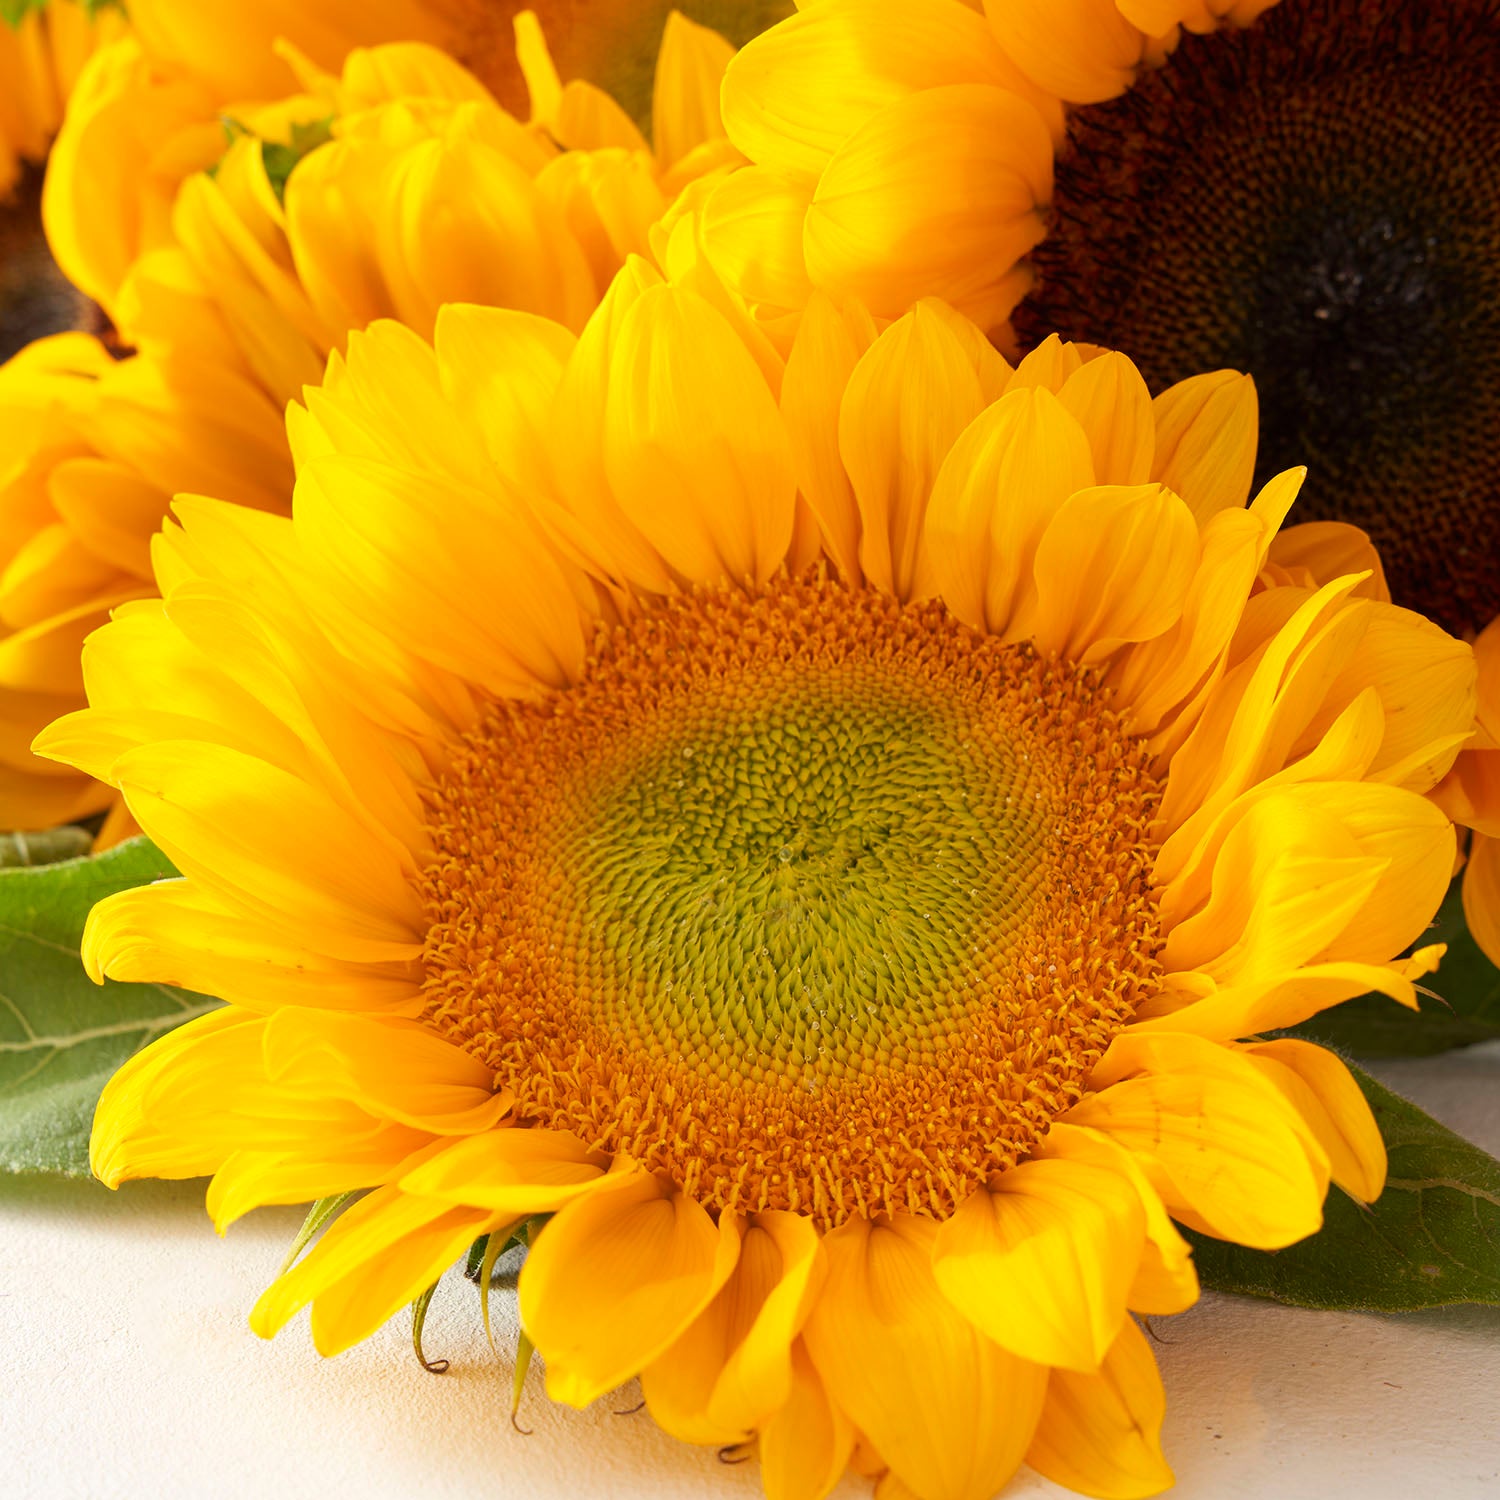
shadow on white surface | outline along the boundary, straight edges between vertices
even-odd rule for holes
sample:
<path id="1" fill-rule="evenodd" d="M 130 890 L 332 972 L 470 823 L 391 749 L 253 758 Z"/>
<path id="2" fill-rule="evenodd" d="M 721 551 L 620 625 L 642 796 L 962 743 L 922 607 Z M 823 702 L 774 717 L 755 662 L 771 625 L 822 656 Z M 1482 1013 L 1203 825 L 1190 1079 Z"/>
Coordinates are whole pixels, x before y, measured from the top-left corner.
<path id="1" fill-rule="evenodd" d="M 212 1496 L 219 1500 L 358 1495 L 361 1500 L 521 1500 L 732 1500 L 760 1493 L 755 1464 L 732 1466 L 660 1434 L 645 1412 L 617 1416 L 640 1399 L 633 1384 L 581 1413 L 549 1405 L 537 1362 L 519 1419 L 531 1436 L 512 1431 L 507 1409 L 516 1329 L 513 1292 L 494 1297 L 498 1357 L 484 1344 L 475 1289 L 452 1272 L 433 1301 L 425 1338 L 428 1357 L 450 1359 L 446 1375 L 425 1373 L 412 1355 L 407 1320 L 399 1316 L 367 1343 L 331 1361 L 314 1353 L 303 1316 L 271 1344 L 254 1338 L 244 1321 L 256 1296 L 274 1274 L 302 1216 L 299 1209 L 261 1211 L 217 1239 L 202 1209 L 202 1184 L 130 1183 L 116 1195 L 93 1183 L 1 1178 L 0 1393 L 7 1493 L 50 1500 L 120 1500 Z M 1170 1403 L 1166 1439 L 1183 1500 L 1406 1500 L 1414 1493 L 1451 1500 L 1500 1494 L 1500 1309 L 1459 1308 L 1395 1317 L 1316 1313 L 1241 1298 L 1208 1296 L 1187 1315 L 1152 1321 Z M 1500 1047 L 1379 1068 L 1385 1080 L 1488 1149 L 1500 1151 Z M 1005 1500 L 1040 1500 L 1066 1493 L 1024 1472 Z M 846 1479 L 836 1500 L 870 1494 L 864 1481 Z"/>

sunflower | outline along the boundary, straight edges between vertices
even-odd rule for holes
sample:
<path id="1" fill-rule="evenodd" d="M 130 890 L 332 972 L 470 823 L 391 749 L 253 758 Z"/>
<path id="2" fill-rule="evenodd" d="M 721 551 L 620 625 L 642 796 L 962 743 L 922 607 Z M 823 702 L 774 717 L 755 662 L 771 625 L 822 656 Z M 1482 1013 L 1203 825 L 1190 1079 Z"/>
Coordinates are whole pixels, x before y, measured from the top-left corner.
<path id="1" fill-rule="evenodd" d="M 92 311 L 87 301 L 62 279 L 47 249 L 39 221 L 42 168 L 81 69 L 94 49 L 125 31 L 123 11 L 61 0 L 38 4 L 26 1 L 16 14 L 0 19 L 0 363 L 32 339 L 69 328 L 89 326 Z"/>
<path id="2" fill-rule="evenodd" d="M 655 154 L 620 108 L 590 84 L 560 84 L 534 16 L 519 18 L 517 47 L 534 87 L 533 121 L 523 124 L 497 105 L 478 81 L 443 53 L 415 43 L 355 51 L 337 78 L 300 59 L 308 91 L 233 113 L 228 142 L 222 121 L 207 127 L 214 156 L 172 186 L 156 248 L 137 257 L 100 206 L 134 199 L 149 154 L 129 128 L 151 118 L 129 86 L 106 108 L 100 95 L 81 100 L 48 178 L 54 232 L 75 186 L 84 196 L 56 242 L 64 265 L 113 263 L 120 270 L 90 283 L 135 355 L 118 361 L 97 341 L 41 343 L 0 374 L 0 421 L 18 433 L 0 476 L 0 633 L 0 718 L 13 725 L 1 752 L 0 826 L 37 828 L 115 804 L 109 833 L 129 828 L 110 790 L 37 760 L 27 748 L 40 727 L 83 702 L 77 646 L 122 598 L 151 591 L 149 544 L 174 492 L 204 492 L 264 509 L 288 509 L 293 478 L 280 412 L 323 372 L 349 331 L 391 316 L 430 336 L 439 304 L 457 300 L 517 307 L 581 328 L 627 252 L 647 249 L 651 231 L 680 185 L 723 164 L 727 145 L 704 101 L 713 97 L 731 48 L 722 39 L 674 14 L 662 43 Z M 100 55 L 96 83 L 117 63 L 134 77 L 141 47 L 131 39 Z M 90 475 L 87 504 L 73 497 L 81 468 Z M 48 641 L 43 671 L 33 642 Z M 25 665 L 6 669 L 7 650 Z"/>
<path id="3" fill-rule="evenodd" d="M 887 317 L 924 295 L 944 296 L 976 317 L 1008 351 L 1030 350 L 1052 332 L 1126 351 L 1156 392 L 1198 371 L 1226 367 L 1253 373 L 1264 397 L 1258 480 L 1305 461 L 1312 475 L 1298 516 L 1359 527 L 1379 546 L 1394 599 L 1474 641 L 1500 614 L 1500 93 L 1500 5 L 1494 0 L 1279 0 L 990 0 L 981 16 L 955 0 L 826 0 L 750 44 L 728 72 L 724 100 L 729 135 L 757 165 L 718 192 L 706 213 L 707 249 L 728 276 L 771 311 L 800 306 L 813 286 L 861 296 Z M 1464 895 L 1473 931 L 1500 962 L 1499 676 L 1485 672 L 1479 732 L 1441 796 L 1474 832 Z M 747 285 L 741 266 L 773 258 L 779 275 Z M 1331 568 L 1358 541 L 1322 532 Z"/>
<path id="4" fill-rule="evenodd" d="M 1255 450 L 1242 378 L 1195 377 L 1155 399 L 1124 356 L 1050 340 L 1013 370 L 969 321 L 929 300 L 881 331 L 861 307 L 814 298 L 785 362 L 708 298 L 631 260 L 582 334 L 519 312 L 445 307 L 430 345 L 397 324 L 371 327 L 289 419 L 299 476 L 292 519 L 190 498 L 154 546 L 161 598 L 130 603 L 83 650 L 91 706 L 46 730 L 38 749 L 114 785 L 183 875 L 98 904 L 83 942 L 92 975 L 177 983 L 231 1002 L 142 1051 L 109 1083 L 96 1119 L 92 1160 L 104 1181 L 213 1174 L 208 1206 L 220 1228 L 255 1206 L 366 1190 L 254 1307 L 252 1328 L 269 1337 L 309 1303 L 318 1348 L 342 1351 L 425 1291 L 479 1237 L 528 1239 L 519 1310 L 554 1399 L 583 1406 L 637 1373 L 655 1419 L 687 1442 L 756 1444 L 771 1497 L 825 1495 L 851 1461 L 892 1495 L 980 1500 L 1023 1463 L 1091 1495 L 1150 1495 L 1171 1482 L 1158 1442 L 1165 1397 L 1134 1313 L 1180 1311 L 1198 1292 L 1181 1224 L 1258 1247 L 1284 1246 L 1316 1230 L 1330 1179 L 1363 1201 L 1380 1193 L 1385 1153 L 1359 1089 L 1333 1054 L 1263 1034 L 1372 988 L 1410 1006 L 1433 949 L 1393 963 L 1438 907 L 1455 857 L 1452 823 L 1427 796 L 1473 727 L 1473 654 L 1434 625 L 1374 597 L 1365 571 L 1319 586 L 1269 577 L 1266 552 L 1302 476 L 1278 475 L 1247 505 Z"/>
<path id="5" fill-rule="evenodd" d="M 428 333 L 441 300 L 498 301 L 580 326 L 627 252 L 646 250 L 645 232 L 684 182 L 734 156 L 711 102 L 733 49 L 722 38 L 674 13 L 663 34 L 655 99 L 655 154 L 620 105 L 590 83 L 560 81 L 534 12 L 518 14 L 510 50 L 531 86 L 531 119 L 524 124 L 497 103 L 481 80 L 439 50 L 421 42 L 397 42 L 348 52 L 333 74 L 286 42 L 266 56 L 287 74 L 275 93 L 225 97 L 221 85 L 167 70 L 137 38 L 123 41 L 96 57 L 55 149 L 44 204 L 49 241 L 67 276 L 101 304 L 132 343 L 174 332 L 186 293 L 215 307 L 252 363 L 273 366 L 270 387 L 289 399 L 320 376 L 324 358 L 345 331 L 379 316 L 396 316 Z"/>

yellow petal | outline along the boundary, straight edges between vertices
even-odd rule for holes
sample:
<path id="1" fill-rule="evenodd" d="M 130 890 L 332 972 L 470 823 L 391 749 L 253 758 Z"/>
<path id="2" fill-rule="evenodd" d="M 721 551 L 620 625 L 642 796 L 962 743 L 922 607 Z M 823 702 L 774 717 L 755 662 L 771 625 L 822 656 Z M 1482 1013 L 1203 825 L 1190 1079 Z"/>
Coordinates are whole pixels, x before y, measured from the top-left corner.
<path id="1" fill-rule="evenodd" d="M 754 1215 L 749 1232 L 769 1237 L 779 1253 L 779 1277 L 769 1289 L 744 1337 L 732 1350 L 710 1394 L 708 1408 L 711 1418 L 743 1430 L 757 1426 L 796 1397 L 794 1371 L 788 1352 L 822 1284 L 824 1272 L 820 1237 L 806 1218 L 796 1213 L 771 1211 Z"/>
<path id="2" fill-rule="evenodd" d="M 1197 1037 L 1128 1031 L 1116 1037 L 1094 1077 L 1102 1091 L 1088 1095 L 1062 1119 L 1102 1131 L 1134 1154 L 1175 1218 L 1198 1230 L 1259 1249 L 1281 1248 L 1318 1230 L 1330 1173 L 1326 1157 L 1301 1118 L 1249 1062 L 1225 1048 Z"/>
<path id="3" fill-rule="evenodd" d="M 1006 394 L 978 416 L 958 437 L 937 475 L 927 513 L 924 541 L 930 562 L 932 584 L 954 614 L 975 629 L 1022 638 L 1029 633 L 1037 596 L 1032 566 L 1045 530 L 1068 496 L 1095 483 L 1087 435 L 1054 395 L 1044 389 L 1024 388 Z"/>
<path id="4" fill-rule="evenodd" d="M 489 1130 L 457 1142 L 441 1152 L 428 1156 L 401 1179 L 403 1191 L 452 1204 L 485 1208 L 508 1217 L 521 1218 L 544 1212 L 554 1212 L 605 1185 L 605 1174 L 598 1153 L 591 1152 L 570 1132 L 528 1127 Z"/>
<path id="5" fill-rule="evenodd" d="M 1170 969 L 1202 969 L 1224 983 L 1309 962 L 1382 962 L 1418 939 L 1442 900 L 1454 855 L 1454 832 L 1442 811 L 1413 793 L 1379 784 L 1313 782 L 1275 786 L 1255 799 L 1223 839 L 1213 859 L 1213 896 L 1201 912 L 1172 928 L 1164 961 Z"/>
<path id="6" fill-rule="evenodd" d="M 1387 1165 L 1386 1149 L 1370 1106 L 1345 1063 L 1329 1050 L 1294 1039 L 1281 1039 L 1249 1046 L 1244 1051 L 1266 1074 L 1308 1123 L 1329 1157 L 1334 1182 L 1362 1202 L 1374 1202 L 1384 1187 Z"/>
<path id="7" fill-rule="evenodd" d="M 1462 898 L 1466 919 L 1476 941 L 1493 963 L 1500 964 L 1500 839 L 1476 833 L 1472 839 L 1468 864 L 1464 878 Z"/>
<path id="8" fill-rule="evenodd" d="M 1143 1500 L 1172 1486 L 1175 1478 L 1162 1453 L 1160 1435 L 1166 1409 L 1165 1393 L 1147 1340 L 1135 1323 L 1125 1322 L 1098 1373 L 1082 1374 L 1066 1370 L 1053 1371 L 1035 1439 L 1025 1461 L 1046 1477 L 1077 1492 L 1110 1500 Z"/>
<path id="9" fill-rule="evenodd" d="M 390 853 L 319 790 L 273 766 L 220 745 L 169 740 L 132 749 L 116 761 L 115 772 L 134 813 L 180 870 L 240 905 L 269 917 L 272 927 L 306 934 L 312 945 L 331 956 L 360 962 L 415 957 L 425 925 L 417 892 Z M 294 847 L 301 851 L 298 861 L 289 864 L 285 851 Z"/>
<path id="10" fill-rule="evenodd" d="M 1023 93 L 1034 107 L 1045 110 L 1054 139 L 1061 139 L 1061 112 L 1056 102 L 1034 86 L 1006 59 L 979 15 L 956 0 L 929 0 L 918 8 L 895 0 L 830 0 L 800 11 L 747 44 L 727 67 L 723 90 L 723 117 L 732 141 L 755 162 L 809 176 L 820 173 L 840 144 L 885 108 L 923 90 L 947 84 L 983 84 Z"/>
<path id="11" fill-rule="evenodd" d="M 1039 1159 L 1058 1159 L 1097 1166 L 1131 1183 L 1144 1212 L 1144 1232 L 1140 1260 L 1125 1300 L 1130 1311 L 1151 1315 L 1171 1315 L 1185 1310 L 1197 1301 L 1200 1289 L 1189 1244 L 1175 1227 L 1159 1195 L 1132 1154 L 1102 1132 L 1055 1120 L 1037 1149 Z"/>
<path id="12" fill-rule="evenodd" d="M 1014 266 L 1044 235 L 1043 212 L 1051 194 L 1052 147 L 1042 116 L 1015 93 L 967 83 L 912 94 L 875 115 L 837 151 L 820 178 L 805 224 L 805 253 L 811 282 L 860 297 L 875 315 L 896 318 L 925 294 L 940 297 L 989 332 L 1004 321 L 1025 289 L 1012 276 Z"/>
<path id="13" fill-rule="evenodd" d="M 792 1348 L 791 1385 L 787 1401 L 764 1425 L 759 1438 L 761 1481 L 768 1500 L 823 1500 L 836 1484 L 847 1466 L 855 1437 L 852 1426 L 830 1400 L 825 1387 L 800 1340 Z"/>
<path id="14" fill-rule="evenodd" d="M 316 954 L 184 880 L 159 882 L 117 893 L 98 902 L 91 911 L 82 946 L 83 962 L 92 979 L 171 984 L 200 994 L 211 994 L 259 1011 L 286 1004 L 312 1004 L 326 1008 L 416 1014 L 422 1007 L 419 966 L 415 963 L 387 965 L 343 963 Z"/>
<path id="15" fill-rule="evenodd" d="M 649 1176 L 634 1172 L 609 1191 L 593 1193 L 563 1208 L 538 1237 L 520 1277 L 521 1323 L 547 1362 L 547 1390 L 553 1400 L 581 1407 L 635 1375 L 675 1341 L 727 1281 L 737 1261 L 743 1221 L 725 1212 L 716 1228 L 700 1204 Z"/>
<path id="16" fill-rule="evenodd" d="M 982 408 L 984 394 L 967 345 L 951 327 L 946 309 L 925 300 L 880 335 L 861 358 L 849 378 L 839 413 L 839 450 L 859 508 L 861 534 L 859 556 L 861 570 L 867 582 L 901 599 L 909 596 L 915 581 L 927 507 L 936 474 L 957 437 Z"/>
<path id="17" fill-rule="evenodd" d="M 1040 1364 L 1096 1370 L 1125 1318 L 1126 1297 L 1140 1260 L 1145 1217 L 1139 1196 L 1128 1180 L 1100 1166 L 1061 1158 L 1024 1162 L 996 1178 L 992 1189 L 975 1191 L 938 1230 L 932 1269 L 942 1291 L 980 1330 L 1013 1353 Z"/>
<path id="18" fill-rule="evenodd" d="M 1356 595 L 1390 602 L 1390 595 L 1378 550 L 1365 532 L 1347 523 L 1332 521 L 1304 523 L 1282 529 L 1271 544 L 1267 562 L 1291 575 L 1305 573 L 1312 586 L 1319 586 L 1339 577 L 1357 573 L 1369 574 L 1354 591 Z"/>
<path id="19" fill-rule="evenodd" d="M 860 579 L 859 552 L 861 525 L 858 503 L 838 447 L 839 411 L 850 376 L 877 336 L 874 321 L 858 302 L 838 303 L 824 293 L 815 292 L 808 302 L 788 357 L 781 393 L 781 411 L 790 438 L 800 491 L 816 514 L 828 550 L 846 580 Z"/>
<path id="20" fill-rule="evenodd" d="M 1155 484 L 1130 487 L 1101 486 L 1076 492 L 1061 504 L 1038 544 L 1033 569 L 1038 597 L 1031 627 L 1040 650 L 1084 662 L 1101 661 L 1124 645 L 1154 639 L 1169 630 L 1182 615 L 1201 556 L 1197 529 L 1186 505 L 1175 495 Z"/>
<path id="21" fill-rule="evenodd" d="M 585 648 L 577 598 L 555 554 L 535 530 L 520 503 L 461 488 L 453 481 L 363 459 L 328 457 L 305 463 L 298 481 L 296 525 L 332 589 L 379 630 L 431 663 L 505 697 L 567 683 L 581 672 Z M 512 605 L 501 613 L 493 608 L 498 597 Z M 445 525 L 433 526 L 431 517 L 441 512 Z"/>
<path id="22" fill-rule="evenodd" d="M 1155 399 L 1153 407 L 1156 430 L 1154 466 L 1151 477 L 1183 497 L 1201 524 L 1222 509 L 1244 506 L 1250 495 L 1258 440 L 1258 399 L 1252 377 L 1228 369 L 1191 377 L 1171 387 Z"/>
<path id="23" fill-rule="evenodd" d="M 1122 16 L 1113 0 L 986 0 L 985 10 L 1001 46 L 1032 79 L 1071 104 L 1100 103 L 1128 89 L 1146 56 L 1145 37 Z"/>
<path id="24" fill-rule="evenodd" d="M 714 188 L 704 207 L 702 230 L 704 248 L 718 273 L 747 301 L 795 309 L 806 304 L 813 291 L 807 272 L 803 248 L 803 221 L 811 200 L 811 185 L 802 180 L 764 167 L 749 166 L 732 173 Z"/>
<path id="25" fill-rule="evenodd" d="M 1123 654 L 1110 675 L 1122 706 L 1127 705 L 1139 732 L 1157 735 L 1152 748 L 1167 758 L 1193 726 L 1194 705 L 1200 705 L 1233 638 L 1260 563 L 1266 532 L 1258 517 L 1246 511 L 1229 510 L 1212 517 L 1200 532 L 1201 555 L 1177 624 L 1164 635 Z"/>
<path id="26" fill-rule="evenodd" d="M 791 1349 L 805 1315 L 811 1273 L 817 1264 L 818 1238 L 809 1221 L 790 1212 L 756 1215 L 746 1225 L 735 1269 L 721 1290 L 676 1342 L 641 1373 L 642 1391 L 654 1418 L 664 1429 L 683 1441 L 721 1445 L 745 1440 L 755 1428 L 789 1399 L 792 1378 Z"/>
<path id="27" fill-rule="evenodd" d="M 938 1227 L 933 1221 L 904 1216 L 877 1223 L 854 1217 L 824 1237 L 829 1276 L 803 1333 L 811 1356 L 832 1397 L 904 1484 L 925 1500 L 986 1500 L 1015 1472 L 1032 1437 L 1047 1381 L 1045 1368 L 1018 1359 L 985 1337 L 940 1293 L 930 1264 Z"/>
<path id="28" fill-rule="evenodd" d="M 1143 378 L 1133 363 L 1123 354 L 1109 352 L 1082 365 L 1063 385 L 1057 393 L 1064 407 L 1076 418 L 1089 437 L 1097 484 L 1105 485 L 1141 485 L 1151 478 L 1156 438 L 1151 399 Z"/>
<path id="29" fill-rule="evenodd" d="M 510 1108 L 510 1096 L 495 1093 L 492 1069 L 413 1019 L 357 1016 L 302 1007 L 279 1009 L 267 1022 L 264 1044 L 267 1076 L 290 1090 L 350 1099 L 372 1115 L 440 1135 L 461 1135 L 490 1130 Z"/>
<path id="30" fill-rule="evenodd" d="M 658 55 L 653 96 L 653 147 L 662 170 L 667 170 L 699 145 L 725 132 L 720 117 L 719 97 L 724 74 L 735 49 L 714 31 L 691 21 L 674 9 L 668 14 Z"/>
<path id="31" fill-rule="evenodd" d="M 694 294 L 660 286 L 646 291 L 624 314 L 613 354 L 605 420 L 604 464 L 621 509 L 675 571 L 696 581 L 768 579 L 781 564 L 791 540 L 796 490 L 790 444 L 772 395 L 752 357 L 718 313 Z"/>
<path id="32" fill-rule="evenodd" d="M 268 1288 L 251 1311 L 251 1329 L 265 1339 L 272 1336 L 309 1301 L 313 1302 L 312 1329 L 315 1346 L 324 1355 L 334 1355 L 362 1340 L 432 1285 L 477 1237 L 500 1222 L 487 1212 L 413 1197 L 392 1187 L 378 1189 L 342 1212 L 303 1259 Z"/>
<path id="33" fill-rule="evenodd" d="M 1084 345 L 1063 341 L 1058 334 L 1050 334 L 1020 361 L 1006 386 L 1006 391 L 1040 387 L 1058 396 L 1069 381 L 1084 368 Z"/>

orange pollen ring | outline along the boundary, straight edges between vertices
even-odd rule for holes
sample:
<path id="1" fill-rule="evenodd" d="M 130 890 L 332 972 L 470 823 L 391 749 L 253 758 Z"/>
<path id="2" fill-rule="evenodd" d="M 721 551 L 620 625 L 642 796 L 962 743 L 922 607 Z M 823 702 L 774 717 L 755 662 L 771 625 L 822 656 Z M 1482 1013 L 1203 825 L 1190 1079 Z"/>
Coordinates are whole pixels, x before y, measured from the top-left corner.
<path id="1" fill-rule="evenodd" d="M 426 873 L 428 1023 L 490 1065 L 525 1117 L 666 1175 L 711 1210 L 792 1209 L 831 1227 L 849 1216 L 897 1210 L 945 1218 L 976 1187 L 1014 1164 L 1081 1094 L 1089 1071 L 1160 974 L 1147 827 L 1160 795 L 1143 748 L 1111 709 L 1097 673 L 974 633 L 935 603 L 904 605 L 873 590 L 845 588 L 817 572 L 752 591 L 703 589 L 646 605 L 601 636 L 581 682 L 538 703 L 497 702 L 463 741 L 429 803 L 436 857 Z"/>

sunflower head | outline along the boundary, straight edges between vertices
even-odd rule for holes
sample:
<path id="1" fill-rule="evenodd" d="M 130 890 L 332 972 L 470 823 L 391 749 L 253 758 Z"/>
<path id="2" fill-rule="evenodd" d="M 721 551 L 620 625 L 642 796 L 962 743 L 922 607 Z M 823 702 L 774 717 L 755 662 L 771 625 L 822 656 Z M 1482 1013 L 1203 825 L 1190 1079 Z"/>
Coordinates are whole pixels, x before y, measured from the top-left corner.
<path id="1" fill-rule="evenodd" d="M 1171 1482 L 1159 1445 L 1163 1393 L 1132 1312 L 1180 1311 L 1197 1295 L 1188 1247 L 1171 1221 L 1262 1248 L 1314 1231 L 1330 1180 L 1368 1201 L 1385 1176 L 1379 1134 L 1344 1065 L 1315 1046 L 1260 1036 L 1373 987 L 1408 1005 L 1434 951 L 1399 960 L 1441 899 L 1455 856 L 1452 824 L 1427 796 L 1474 727 L 1471 649 L 1383 599 L 1367 566 L 1322 584 L 1269 553 L 1301 474 L 1278 475 L 1252 499 L 1254 388 L 1237 376 L 1196 377 L 1153 399 L 1125 357 L 1051 340 L 1013 369 L 951 308 L 929 301 L 884 328 L 861 306 L 814 298 L 784 359 L 700 265 L 687 285 L 630 262 L 581 334 L 522 313 L 447 307 L 430 345 L 394 324 L 360 334 L 290 422 L 299 475 L 292 519 L 184 500 L 154 554 L 163 597 L 125 610 L 85 647 L 91 706 L 45 732 L 41 749 L 114 784 L 184 877 L 110 898 L 91 916 L 84 956 L 95 974 L 176 982 L 232 1002 L 143 1052 L 110 1084 L 95 1125 L 94 1164 L 103 1178 L 214 1173 L 209 1206 L 221 1225 L 257 1204 L 369 1189 L 259 1302 L 252 1325 L 270 1335 L 310 1301 L 319 1348 L 344 1349 L 434 1282 L 474 1239 L 531 1224 L 520 1311 L 556 1398 L 582 1405 L 637 1373 L 656 1419 L 689 1442 L 757 1442 L 769 1495 L 826 1494 L 855 1453 L 893 1494 L 983 1500 L 1022 1462 L 1088 1493 L 1149 1495 Z"/>
<path id="2" fill-rule="evenodd" d="M 1500 412 L 1500 108 L 1492 82 L 1500 68 L 1500 7 L 1457 0 L 1416 7 L 1351 0 L 1285 0 L 1250 26 L 1185 39 L 1166 68 L 1146 74 L 1120 100 L 1075 111 L 1059 162 L 1048 233 L 1031 256 L 1037 283 L 1014 317 L 1023 345 L 1056 331 L 1125 347 L 1157 390 L 1199 369 L 1228 365 L 1253 371 L 1263 391 L 1261 477 L 1296 459 L 1312 473 L 1300 518 L 1354 522 L 1378 542 L 1396 597 L 1456 631 L 1474 634 L 1500 613 L 1500 555 L 1490 541 L 1500 523 L 1496 422 Z"/>

